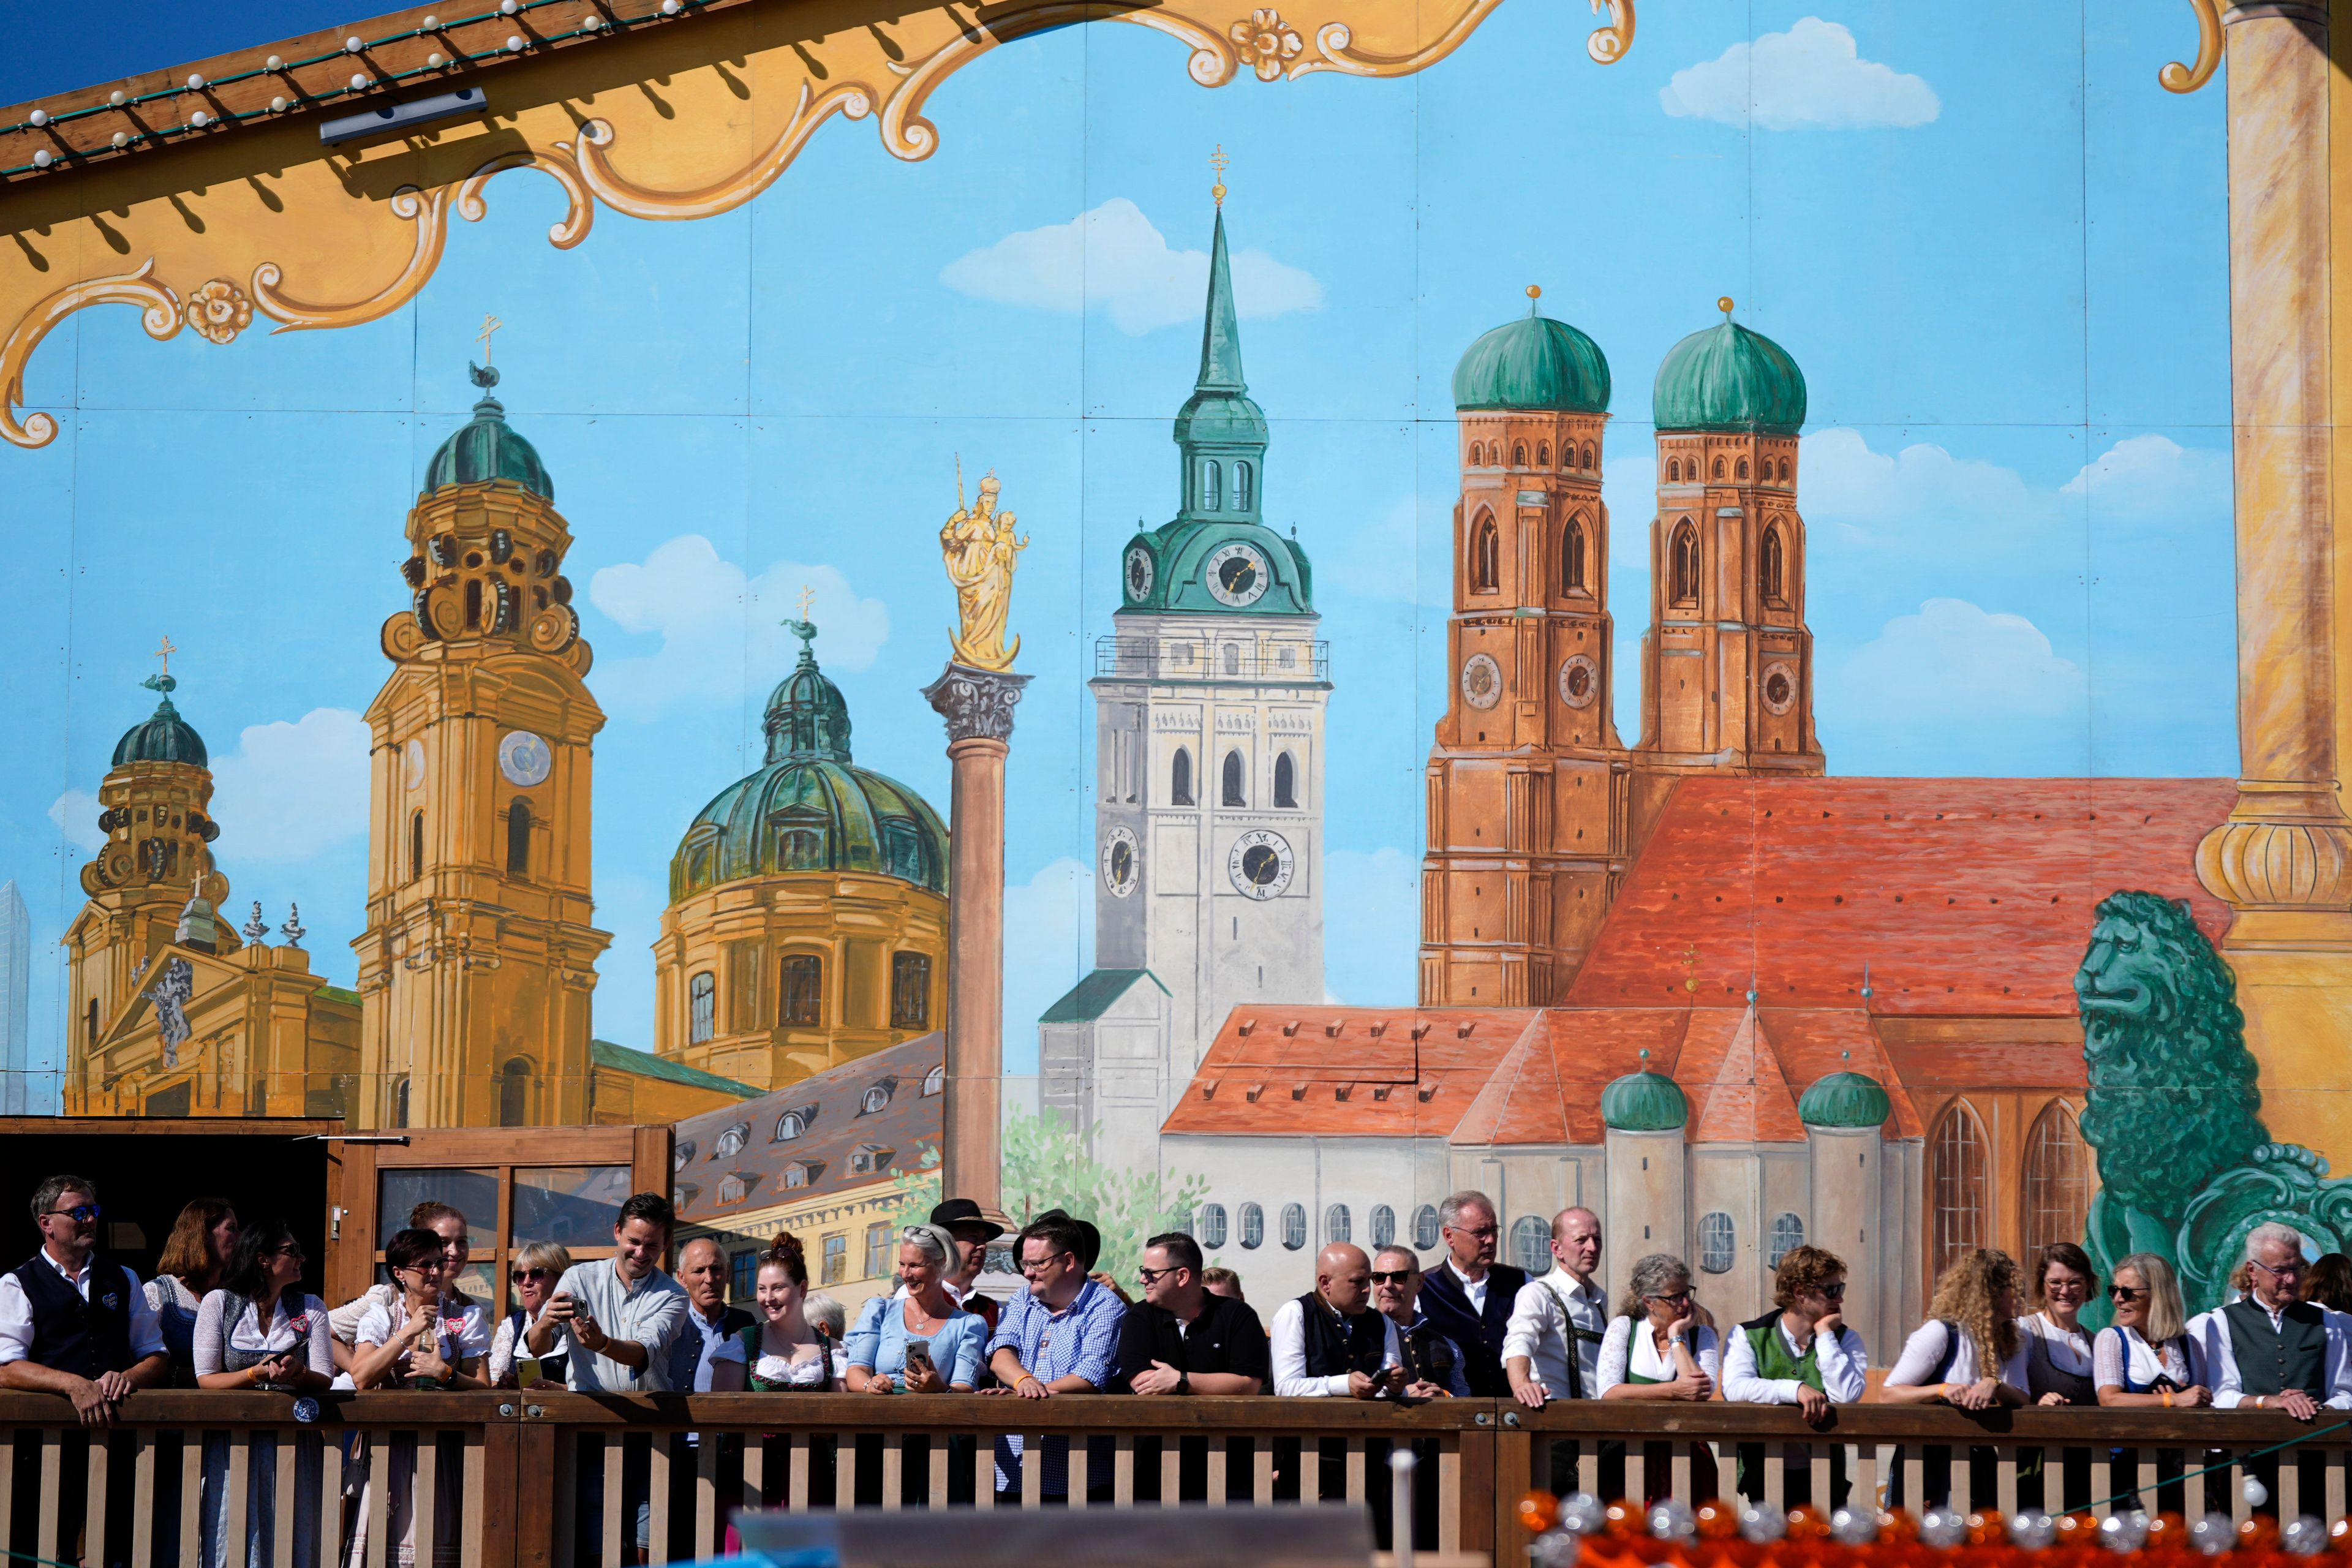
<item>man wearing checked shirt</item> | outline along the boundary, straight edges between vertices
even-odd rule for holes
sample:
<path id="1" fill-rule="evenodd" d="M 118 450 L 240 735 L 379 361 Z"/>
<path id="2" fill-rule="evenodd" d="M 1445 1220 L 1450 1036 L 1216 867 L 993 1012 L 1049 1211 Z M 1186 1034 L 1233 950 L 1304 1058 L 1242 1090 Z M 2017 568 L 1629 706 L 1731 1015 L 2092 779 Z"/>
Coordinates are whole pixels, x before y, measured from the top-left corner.
<path id="1" fill-rule="evenodd" d="M 990 1345 L 990 1366 L 1002 1386 L 988 1392 L 1039 1399 L 1066 1394 L 1098 1393 L 1116 1384 L 1116 1351 L 1127 1307 L 1120 1298 L 1087 1279 L 1081 1255 L 1081 1237 L 1076 1222 L 1057 1210 L 1033 1220 L 1020 1234 L 1017 1258 L 1029 1291 L 1007 1303 Z M 1055 1437 L 1045 1441 L 1040 1492 L 1044 1499 L 1066 1502 L 1068 1491 L 1067 1438 Z M 1016 1501 L 1022 1488 L 1022 1437 L 1016 1435 L 997 1438 L 997 1484 L 1000 1494 Z M 1108 1475 L 1097 1475 L 1091 1463 L 1089 1492 L 1108 1495 Z"/>

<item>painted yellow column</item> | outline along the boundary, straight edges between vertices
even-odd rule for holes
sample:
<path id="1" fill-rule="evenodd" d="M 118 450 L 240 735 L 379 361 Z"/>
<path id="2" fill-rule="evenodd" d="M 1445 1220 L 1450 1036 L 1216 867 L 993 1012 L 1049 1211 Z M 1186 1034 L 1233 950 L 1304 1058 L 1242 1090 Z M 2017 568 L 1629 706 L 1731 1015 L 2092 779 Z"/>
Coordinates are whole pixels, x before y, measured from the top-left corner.
<path id="1" fill-rule="evenodd" d="M 2339 802 L 2335 572 L 2330 475 L 2328 30 L 2326 5 L 2272 0 L 2226 11 L 2232 404 L 2237 557 L 2241 775 L 2237 805 L 2199 847 L 2200 880 L 2236 910 L 2223 950 L 2236 973 L 2250 1047 L 2261 1064 L 2264 1118 L 2274 1138 L 2309 1144 L 2340 1165 L 2352 1156 L 2352 1088 L 2343 1072 L 2344 1045 L 2352 1038 L 2352 827 Z"/>

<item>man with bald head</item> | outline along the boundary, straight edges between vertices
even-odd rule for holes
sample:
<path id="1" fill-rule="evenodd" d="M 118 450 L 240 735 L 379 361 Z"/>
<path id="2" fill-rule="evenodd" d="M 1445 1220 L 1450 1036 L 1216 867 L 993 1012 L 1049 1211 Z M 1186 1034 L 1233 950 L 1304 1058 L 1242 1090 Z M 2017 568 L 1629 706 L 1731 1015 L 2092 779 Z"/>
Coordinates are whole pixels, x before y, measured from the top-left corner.
<path id="1" fill-rule="evenodd" d="M 1371 1308 L 1370 1260 L 1360 1247 L 1336 1242 L 1318 1254 L 1316 1289 L 1279 1308 L 1270 1329 L 1275 1392 L 1279 1395 L 1374 1398 L 1402 1390 L 1405 1373 L 1394 1322 Z"/>
<path id="2" fill-rule="evenodd" d="M 1601 1257 L 1601 1223 L 1591 1210 L 1573 1205 L 1555 1216 L 1551 1226 L 1553 1269 L 1520 1287 L 1503 1343 L 1503 1361 L 1513 1395 L 1520 1404 L 1539 1410 L 1549 1399 L 1597 1397 L 1598 1355 L 1608 1324 L 1606 1295 L 1595 1278 Z"/>

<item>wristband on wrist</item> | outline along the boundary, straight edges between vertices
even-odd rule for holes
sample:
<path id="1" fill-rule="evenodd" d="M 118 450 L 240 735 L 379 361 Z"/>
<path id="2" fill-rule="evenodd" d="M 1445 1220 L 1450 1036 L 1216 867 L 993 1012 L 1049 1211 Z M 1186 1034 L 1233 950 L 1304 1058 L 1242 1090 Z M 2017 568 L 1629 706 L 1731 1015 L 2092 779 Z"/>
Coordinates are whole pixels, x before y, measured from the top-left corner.
<path id="1" fill-rule="evenodd" d="M 2160 1390 L 2162 1405 L 2167 1408 L 2172 1408 L 2175 1403 L 2173 1391 L 2168 1388 Z"/>

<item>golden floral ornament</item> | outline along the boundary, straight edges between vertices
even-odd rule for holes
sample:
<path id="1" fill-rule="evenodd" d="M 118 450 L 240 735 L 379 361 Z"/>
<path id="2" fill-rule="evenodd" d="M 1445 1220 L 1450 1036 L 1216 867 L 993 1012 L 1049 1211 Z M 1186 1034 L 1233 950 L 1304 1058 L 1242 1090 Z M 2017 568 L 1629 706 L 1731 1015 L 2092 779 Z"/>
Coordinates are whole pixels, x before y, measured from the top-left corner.
<path id="1" fill-rule="evenodd" d="M 1255 9 L 1249 18 L 1233 23 L 1229 34 L 1261 81 L 1272 82 L 1283 74 L 1287 65 L 1304 51 L 1304 40 L 1297 31 L 1283 21 L 1275 8 Z"/>
<path id="2" fill-rule="evenodd" d="M 254 319 L 252 301 L 229 279 L 218 277 L 194 289 L 184 304 L 183 314 L 186 324 L 207 341 L 221 346 L 232 342 Z"/>

